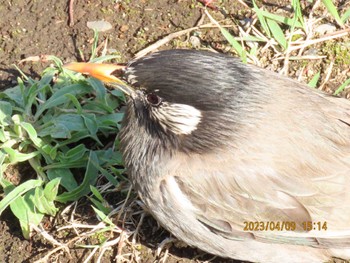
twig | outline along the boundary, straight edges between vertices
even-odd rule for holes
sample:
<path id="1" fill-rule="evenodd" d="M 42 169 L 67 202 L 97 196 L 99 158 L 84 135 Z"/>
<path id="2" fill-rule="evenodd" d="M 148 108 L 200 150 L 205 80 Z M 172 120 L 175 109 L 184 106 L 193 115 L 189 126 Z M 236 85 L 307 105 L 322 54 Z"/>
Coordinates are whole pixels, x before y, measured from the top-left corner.
<path id="1" fill-rule="evenodd" d="M 108 38 L 107 38 L 99 44 L 96 48 L 96 55 L 102 48 L 101 56 L 105 56 L 107 51 Z"/>
<path id="2" fill-rule="evenodd" d="M 300 71 L 299 75 L 297 79 L 300 83 L 301 82 L 303 77 L 303 73 L 305 68 L 305 64 L 304 67 L 303 65 Z"/>
<path id="3" fill-rule="evenodd" d="M 130 197 L 131 192 L 132 190 L 132 186 L 130 185 L 127 195 L 124 202 L 123 203 L 120 210 L 119 211 L 117 215 L 117 216 L 116 220 L 119 221 L 120 217 L 123 213 L 126 205 Z M 124 219 L 126 218 L 123 218 L 123 222 L 122 227 L 124 227 Z"/>
<path id="4" fill-rule="evenodd" d="M 45 263 L 49 261 L 50 256 L 60 250 L 64 250 L 68 255 L 71 260 L 72 258 L 68 247 L 69 241 L 67 244 L 63 244 L 59 242 L 55 239 L 48 233 L 42 228 L 40 228 L 34 225 L 31 225 L 31 226 L 37 233 L 42 235 L 45 239 L 46 240 L 50 242 L 54 245 L 58 246 L 46 254 L 45 257 L 42 258 L 34 262 L 35 263 Z"/>
<path id="5" fill-rule="evenodd" d="M 217 28 L 217 26 L 212 23 L 208 23 L 200 26 L 197 26 L 183 30 L 176 32 L 170 34 L 159 40 L 153 44 L 149 46 L 135 54 L 135 59 L 140 58 L 144 56 L 149 53 L 153 52 L 162 46 L 169 42 L 175 38 L 182 36 L 190 32 L 198 29 L 207 28 Z M 224 27 L 231 27 L 229 26 L 221 26 Z"/>
<path id="6" fill-rule="evenodd" d="M 145 216 L 145 212 L 144 211 L 141 215 L 141 217 L 134 232 L 132 236 L 132 244 L 135 244 L 136 242 L 136 238 L 139 232 L 141 226 L 143 222 Z"/>
<path id="7" fill-rule="evenodd" d="M 50 256 L 57 252 L 58 251 L 62 250 L 63 249 L 65 248 L 62 246 L 58 247 L 53 249 L 44 256 L 44 257 L 37 260 L 32 263 L 45 263 L 49 262 Z"/>
<path id="8" fill-rule="evenodd" d="M 160 261 L 161 263 L 165 263 L 167 260 L 169 252 L 169 251 L 168 247 L 165 251 L 163 256 L 161 260 Z"/>
<path id="9" fill-rule="evenodd" d="M 69 25 L 71 28 L 74 24 L 74 0 L 69 0 Z"/>
<path id="10" fill-rule="evenodd" d="M 97 263 L 99 263 L 103 262 L 102 259 L 103 256 L 107 249 L 108 249 L 118 244 L 118 248 L 120 243 L 120 242 L 124 241 L 122 237 L 126 236 L 125 235 L 125 232 L 122 232 L 121 236 L 120 236 L 117 238 L 104 243 L 100 248 L 101 250 L 97 260 Z"/>
<path id="11" fill-rule="evenodd" d="M 163 249 L 170 244 L 171 244 L 178 240 L 177 239 L 173 237 L 168 237 L 164 239 L 158 246 L 156 251 L 156 255 L 159 257 Z"/>
<path id="12" fill-rule="evenodd" d="M 323 37 L 318 39 L 314 39 L 306 41 L 301 42 L 299 45 L 292 46 L 290 47 L 290 51 L 296 50 L 307 47 L 308 46 L 322 42 L 333 39 L 343 37 L 348 35 L 350 31 L 350 28 L 342 30 L 340 30 L 330 34 L 326 35 Z"/>
<path id="13" fill-rule="evenodd" d="M 323 82 L 320 86 L 319 89 L 322 90 L 324 86 L 328 81 L 331 75 L 334 63 L 334 61 L 331 61 L 331 62 L 328 67 L 326 76 Z"/>
<path id="14" fill-rule="evenodd" d="M 307 55 L 303 56 L 291 56 L 290 55 L 289 60 L 316 60 L 325 58 L 328 56 L 322 55 L 324 56 L 312 55 Z M 284 56 L 280 57 L 272 59 L 272 61 L 281 60 L 282 60 L 286 58 L 287 57 Z"/>
<path id="15" fill-rule="evenodd" d="M 51 243 L 56 246 L 63 246 L 65 245 L 59 242 L 46 231 L 41 227 L 35 226 L 37 225 L 32 224 L 31 227 L 32 228 L 39 234 L 43 236 L 45 239 Z M 68 248 L 66 251 L 69 253 L 69 252 Z"/>
<path id="16" fill-rule="evenodd" d="M 126 238 L 128 238 L 123 230 L 118 238 L 119 239 L 117 243 L 118 243 L 117 250 L 117 255 L 121 255 L 122 254 L 122 250 L 124 246 L 124 242 Z"/>
<path id="17" fill-rule="evenodd" d="M 97 248 L 96 246 L 84 261 L 83 263 L 87 263 L 92 261 L 89 260 L 92 259 L 92 258 L 95 254 L 99 248 L 98 245 Z"/>
<path id="18" fill-rule="evenodd" d="M 51 61 L 50 57 L 54 56 L 52 55 L 41 55 L 37 56 L 30 56 L 23 59 L 18 62 L 18 64 L 21 64 L 25 62 L 46 62 Z"/>

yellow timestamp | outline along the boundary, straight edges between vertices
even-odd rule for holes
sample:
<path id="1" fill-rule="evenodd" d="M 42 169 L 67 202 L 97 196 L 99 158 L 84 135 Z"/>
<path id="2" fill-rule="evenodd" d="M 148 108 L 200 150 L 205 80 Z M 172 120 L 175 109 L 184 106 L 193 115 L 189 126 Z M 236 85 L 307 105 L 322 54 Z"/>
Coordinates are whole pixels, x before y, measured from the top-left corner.
<path id="1" fill-rule="evenodd" d="M 319 222 L 306 221 L 301 223 L 297 223 L 293 221 L 244 221 L 243 231 L 299 231 L 303 230 L 308 232 L 313 230 L 316 231 L 326 231 L 328 227 L 327 228 L 327 223 L 325 220 L 324 222 L 318 221 Z"/>
<path id="2" fill-rule="evenodd" d="M 302 222 L 302 227 L 304 231 L 313 231 L 311 230 L 318 231 L 326 231 L 328 229 L 327 225 L 327 221 L 322 221 L 324 222 L 319 221 L 315 222 L 309 221 L 304 221 L 306 222 Z"/>
<path id="3" fill-rule="evenodd" d="M 295 231 L 297 227 L 297 225 L 295 222 L 291 221 L 246 221 L 242 222 L 244 223 L 243 231 Z"/>

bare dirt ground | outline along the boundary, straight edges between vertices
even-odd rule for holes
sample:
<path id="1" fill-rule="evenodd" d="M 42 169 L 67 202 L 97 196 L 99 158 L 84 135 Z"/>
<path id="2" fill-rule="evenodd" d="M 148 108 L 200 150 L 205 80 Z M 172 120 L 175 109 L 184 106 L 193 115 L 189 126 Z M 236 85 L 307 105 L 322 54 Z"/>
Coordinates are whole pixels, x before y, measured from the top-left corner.
<path id="1" fill-rule="evenodd" d="M 69 18 L 69 1 L 5 0 L 0 0 L 0 89 L 5 89 L 15 85 L 19 73 L 11 64 L 16 64 L 26 74 L 34 78 L 39 78 L 42 70 L 50 64 L 43 59 L 45 55 L 54 55 L 60 58 L 65 62 L 87 59 L 90 55 L 93 36 L 93 31 L 87 27 L 87 21 L 104 20 L 111 23 L 113 29 L 100 34 L 100 42 L 108 40 L 108 53 L 121 55 L 118 61 L 123 62 L 127 61 L 133 57 L 135 53 L 171 33 L 195 26 L 202 17 L 200 5 L 196 0 L 164 0 L 114 1 L 108 0 L 88 1 L 74 0 L 73 21 Z M 5 213 L 2 217 L 0 223 L 0 262 L 33 262 L 43 257 L 53 246 L 36 234 L 31 240 L 23 239 L 19 225 L 13 216 L 9 213 Z M 200 42 L 201 47 L 212 48 L 221 52 L 230 52 L 232 49 L 217 29 L 205 29 L 195 31 L 169 42 L 161 49 L 180 48 L 193 48 L 196 44 L 190 41 L 190 36 L 195 36 Z M 161 260 L 156 254 L 157 245 L 170 235 L 162 230 L 150 216 L 145 217 L 139 240 L 143 244 L 141 248 L 143 257 L 140 262 L 151 262 Z M 293 77 L 298 76 L 298 69 L 302 67 L 308 73 L 303 81 L 309 80 L 315 72 L 321 71 L 321 80 L 325 80 L 330 58 L 337 56 L 331 43 L 317 46 L 320 52 L 326 55 L 328 60 L 323 60 L 307 62 L 295 62 L 291 63 L 289 75 Z M 197 262 L 210 259 L 213 257 L 191 248 L 180 245 L 170 246 L 170 255 L 167 262 Z M 333 90 L 349 76 L 349 61 L 338 61 L 334 66 L 323 89 L 328 90 Z M 236 1 L 216 1 L 217 5 L 225 8 L 227 14 L 233 18 L 242 19 L 251 15 L 251 11 Z M 89 249 L 77 248 L 72 250 L 69 257 L 61 251 L 52 262 L 85 262 Z M 96 219 L 89 217 L 92 212 L 87 203 L 85 208 L 83 202 L 77 210 L 83 221 L 90 223 L 97 223 Z M 279 62 L 269 60 L 269 52 L 267 50 L 261 65 L 275 69 L 279 69 Z M 263 2 L 270 8 L 283 9 L 289 1 L 270 1 Z M 63 222 L 47 219 L 45 223 L 47 229 L 53 228 Z M 113 262 L 117 251 L 108 252 L 102 262 Z M 39 61 L 18 63 L 23 59 L 36 55 Z M 219 20 L 224 19 L 223 14 L 212 11 L 212 15 Z M 211 262 L 235 262 L 217 258 Z M 349 96 L 348 92 L 344 92 L 341 96 Z M 342 41 L 350 41 L 346 36 Z M 21 173 L 13 176 L 22 177 Z M 345 75 L 339 73 L 347 71 Z"/>

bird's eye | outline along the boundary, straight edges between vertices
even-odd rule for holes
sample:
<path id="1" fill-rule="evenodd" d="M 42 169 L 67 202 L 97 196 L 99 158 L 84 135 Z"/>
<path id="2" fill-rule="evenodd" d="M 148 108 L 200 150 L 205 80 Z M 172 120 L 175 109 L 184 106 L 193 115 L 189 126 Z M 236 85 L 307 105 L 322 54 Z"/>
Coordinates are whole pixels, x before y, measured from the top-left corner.
<path id="1" fill-rule="evenodd" d="M 147 94 L 146 98 L 147 102 L 153 106 L 159 106 L 161 104 L 162 100 L 160 97 L 153 93 L 149 93 L 151 94 Z"/>

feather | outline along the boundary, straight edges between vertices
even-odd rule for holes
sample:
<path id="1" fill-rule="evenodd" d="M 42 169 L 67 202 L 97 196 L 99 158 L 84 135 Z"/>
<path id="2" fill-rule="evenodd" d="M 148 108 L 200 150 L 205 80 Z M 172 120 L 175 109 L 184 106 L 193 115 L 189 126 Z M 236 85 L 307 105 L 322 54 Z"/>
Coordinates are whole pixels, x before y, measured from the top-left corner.
<path id="1" fill-rule="evenodd" d="M 236 59 L 211 53 L 190 51 L 165 51 L 129 63 L 130 76 L 126 74 L 135 86 L 144 88 L 146 92 L 155 92 L 169 105 L 181 104 L 191 107 L 200 113 L 201 119 L 189 133 L 159 132 L 156 125 L 150 125 L 157 120 L 145 120 L 131 101 L 120 138 L 125 160 L 132 180 L 141 197 L 154 216 L 170 231 L 185 242 L 214 254 L 237 259 L 264 262 L 323 262 L 334 256 L 350 257 L 350 164 L 350 102 L 344 99 L 336 98 L 311 89 L 300 83 L 253 66 L 240 64 Z M 276 223 L 293 225 L 293 229 L 271 230 L 271 223 Z M 244 226 L 262 222 L 263 230 L 257 230 Z M 317 229 L 318 224 L 326 227 Z M 311 222 L 312 230 L 307 227 Z"/>

